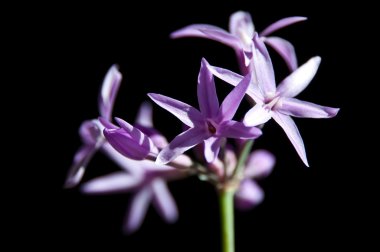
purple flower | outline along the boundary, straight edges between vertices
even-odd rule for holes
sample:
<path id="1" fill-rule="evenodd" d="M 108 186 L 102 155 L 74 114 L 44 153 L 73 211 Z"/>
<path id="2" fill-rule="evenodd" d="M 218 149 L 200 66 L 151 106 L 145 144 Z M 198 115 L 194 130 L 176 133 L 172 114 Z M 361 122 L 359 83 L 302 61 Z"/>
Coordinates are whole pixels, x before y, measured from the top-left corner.
<path id="1" fill-rule="evenodd" d="M 73 163 L 68 173 L 64 186 L 68 188 L 76 186 L 81 180 L 88 164 L 92 157 L 102 145 L 104 143 L 104 139 L 96 119 L 91 121 L 85 121 L 81 126 L 79 131 L 83 144 L 83 145 L 77 152 L 74 157 Z M 116 95 L 120 85 L 122 77 L 121 73 L 118 70 L 116 65 L 113 65 L 108 71 L 104 80 L 99 97 L 99 111 L 101 116 L 105 118 L 110 119 Z"/>
<path id="2" fill-rule="evenodd" d="M 251 57 L 251 45 L 255 30 L 250 13 L 239 11 L 231 14 L 229 25 L 229 33 L 225 30 L 215 26 L 203 24 L 198 24 L 190 25 L 174 32 L 171 34 L 171 38 L 192 37 L 201 37 L 211 39 L 227 45 L 233 48 L 237 55 L 243 74 L 247 74 L 249 71 L 248 64 Z M 271 36 L 270 38 L 266 36 L 282 28 L 307 19 L 304 17 L 289 17 L 280 20 L 267 27 L 260 35 L 261 39 L 279 53 L 279 54 L 285 61 L 290 70 L 293 71 L 297 68 L 297 59 L 293 45 L 288 41 L 278 37 Z"/>
<path id="3" fill-rule="evenodd" d="M 127 233 L 131 233 L 137 230 L 141 225 L 148 208 L 151 201 L 163 219 L 169 223 L 175 222 L 178 217 L 178 212 L 176 204 L 166 184 L 165 180 L 179 179 L 187 174 L 183 171 L 164 165 L 157 165 L 155 162 L 146 160 L 142 161 L 137 161 L 129 159 L 116 152 L 112 147 L 108 145 L 110 151 L 115 151 L 121 166 L 125 171 L 116 172 L 102 177 L 91 180 L 83 185 L 82 192 L 90 194 L 104 194 L 130 192 L 134 193 L 129 206 L 129 210 L 126 216 L 124 229 Z"/>
<path id="4" fill-rule="evenodd" d="M 206 66 L 206 60 L 202 59 L 201 67 L 198 79 L 198 83 L 197 92 L 200 111 L 189 105 L 177 100 L 158 94 L 148 94 L 151 99 L 160 106 L 174 115 L 190 128 L 179 135 L 167 146 L 159 153 L 156 162 L 159 164 L 165 164 L 173 160 L 178 156 L 187 150 L 204 141 L 204 153 L 206 161 L 210 162 L 214 161 L 218 154 L 220 147 L 222 138 L 254 139 L 261 135 L 261 130 L 255 127 L 246 127 L 243 123 L 232 120 L 247 89 L 251 79 L 251 74 L 249 74 L 229 93 L 220 106 L 216 92 L 213 76 Z"/>
<path id="5" fill-rule="evenodd" d="M 247 93 L 258 104 L 245 114 L 244 123 L 247 125 L 257 125 L 258 121 L 264 121 L 272 117 L 283 129 L 292 143 L 305 165 L 309 166 L 306 155 L 304 144 L 299 132 L 291 116 L 305 118 L 330 118 L 336 116 L 339 110 L 338 108 L 327 107 L 304 101 L 294 98 L 308 86 L 316 73 L 320 63 L 321 58 L 317 56 L 312 58 L 288 76 L 276 87 L 273 66 L 267 50 L 263 42 L 259 39 L 257 33 L 253 40 L 253 68 L 256 79 L 252 85 L 248 88 Z M 244 78 L 244 77 L 225 69 L 219 68 L 208 65 L 209 69 L 214 75 L 235 86 Z"/>

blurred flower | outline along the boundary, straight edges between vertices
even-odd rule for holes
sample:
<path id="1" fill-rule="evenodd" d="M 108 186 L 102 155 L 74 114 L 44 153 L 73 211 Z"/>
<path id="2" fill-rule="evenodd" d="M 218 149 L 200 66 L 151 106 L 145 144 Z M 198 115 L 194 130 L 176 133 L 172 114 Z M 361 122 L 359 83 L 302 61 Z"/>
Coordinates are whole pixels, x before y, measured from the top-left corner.
<path id="1" fill-rule="evenodd" d="M 64 186 L 68 188 L 76 186 L 81 180 L 85 172 L 87 165 L 97 151 L 104 143 L 104 138 L 99 127 L 97 120 L 89 120 L 84 122 L 83 122 L 80 128 L 79 133 L 83 143 L 82 147 L 77 152 L 74 157 L 73 163 L 68 173 Z M 113 65 L 108 71 L 104 79 L 99 97 L 98 105 L 99 107 L 99 112 L 102 117 L 109 119 L 111 118 L 112 111 L 116 96 L 122 79 L 122 75 L 118 70 L 116 65 Z"/>
<path id="2" fill-rule="evenodd" d="M 258 125 L 258 121 L 264 121 L 269 118 L 273 118 L 283 129 L 292 143 L 305 165 L 309 166 L 306 155 L 304 144 L 297 127 L 291 117 L 292 116 L 304 118 L 330 118 L 336 116 L 339 110 L 338 108 L 327 107 L 304 101 L 294 98 L 308 86 L 316 73 L 320 63 L 321 58 L 317 56 L 312 58 L 288 76 L 276 87 L 273 66 L 267 50 L 263 42 L 259 39 L 257 34 L 255 34 L 253 48 L 253 67 L 255 79 L 246 92 L 257 104 L 245 115 L 244 122 L 247 125 Z M 239 84 L 244 77 L 225 69 L 214 67 L 206 65 L 214 75 L 235 86 Z"/>
<path id="3" fill-rule="evenodd" d="M 204 141 L 205 146 L 204 153 L 206 161 L 210 162 L 214 161 L 217 156 L 220 149 L 221 140 L 225 138 L 254 139 L 261 135 L 261 130 L 255 127 L 246 127 L 243 123 L 232 120 L 245 94 L 251 79 L 251 74 L 247 75 L 227 96 L 220 106 L 215 87 L 213 76 L 206 66 L 206 62 L 203 58 L 198 79 L 198 85 L 197 89 L 200 111 L 189 105 L 177 100 L 158 94 L 149 94 L 149 96 L 154 102 L 174 115 L 190 128 L 176 137 L 172 142 L 159 153 L 156 163 L 165 164 L 173 160 L 178 156 L 187 150 Z"/>
<path id="4" fill-rule="evenodd" d="M 220 42 L 234 49 L 238 57 L 241 70 L 244 75 L 250 71 L 247 67 L 252 57 L 251 45 L 255 30 L 250 13 L 239 11 L 234 13 L 230 16 L 229 27 L 229 32 L 225 30 L 215 26 L 204 24 L 193 24 L 176 31 L 171 34 L 171 38 L 192 37 L 199 37 L 206 38 Z M 279 54 L 285 61 L 289 69 L 293 72 L 297 67 L 297 60 L 294 48 L 292 44 L 286 40 L 278 37 L 268 37 L 266 36 L 282 28 L 307 19 L 304 17 L 289 17 L 280 20 L 272 24 L 265 29 L 260 34 L 261 39 L 279 53 Z"/>
<path id="5" fill-rule="evenodd" d="M 177 169 L 164 165 L 157 165 L 155 162 L 147 160 L 139 161 L 129 159 L 116 152 L 120 160 L 121 166 L 125 171 L 116 172 L 99 178 L 94 179 L 86 183 L 82 187 L 82 192 L 89 194 L 104 194 L 130 192 L 134 193 L 129 206 L 129 210 L 125 222 L 124 229 L 127 233 L 131 233 L 137 230 L 141 226 L 151 201 L 161 217 L 169 223 L 175 222 L 178 217 L 178 212 L 176 204 L 166 184 L 165 180 L 179 179 L 187 175 L 185 171 Z"/>

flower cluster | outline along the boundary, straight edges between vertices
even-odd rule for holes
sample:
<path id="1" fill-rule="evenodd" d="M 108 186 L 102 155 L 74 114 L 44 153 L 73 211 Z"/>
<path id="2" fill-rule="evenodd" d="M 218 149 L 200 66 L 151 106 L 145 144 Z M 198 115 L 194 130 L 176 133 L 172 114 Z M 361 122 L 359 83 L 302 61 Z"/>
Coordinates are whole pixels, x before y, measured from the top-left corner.
<path id="1" fill-rule="evenodd" d="M 149 98 L 156 104 L 171 113 L 183 123 L 185 130 L 169 142 L 154 126 L 152 120 L 152 105 L 146 101 L 142 104 L 135 122 L 131 124 L 119 118 L 112 119 L 112 110 L 122 78 L 117 66 L 112 66 L 105 77 L 99 97 L 99 118 L 87 121 L 82 124 L 79 131 L 83 144 L 76 154 L 65 184 L 66 187 L 73 187 L 79 184 L 90 160 L 97 151 L 101 151 L 121 167 L 122 171 L 86 182 L 81 188 L 84 193 L 97 194 L 129 192 L 133 194 L 124 229 L 129 233 L 138 229 L 151 202 L 163 218 L 169 222 L 174 222 L 178 216 L 177 206 L 167 186 L 168 181 L 180 179 L 195 175 L 214 184 L 218 190 L 231 190 L 234 194 L 236 206 L 242 209 L 248 209 L 260 203 L 264 197 L 264 191 L 252 180 L 269 175 L 275 164 L 275 156 L 267 150 L 251 150 L 254 140 L 263 134 L 262 129 L 265 123 L 272 118 L 282 128 L 305 165 L 309 166 L 302 138 L 292 117 L 313 118 L 330 118 L 336 115 L 340 109 L 315 104 L 294 98 L 309 85 L 317 71 L 321 60 L 317 55 L 299 67 L 293 45 L 284 39 L 267 35 L 287 26 L 307 19 L 303 17 L 291 17 L 282 19 L 272 24 L 260 33 L 256 33 L 250 14 L 240 11 L 230 16 L 229 32 L 216 26 L 201 24 L 193 24 L 172 33 L 170 38 L 199 37 L 215 40 L 233 48 L 236 53 L 241 74 L 209 64 L 206 59 L 202 58 L 197 85 L 197 94 L 199 109 L 176 99 L 160 94 L 148 93 Z M 285 61 L 291 73 L 276 86 L 275 73 L 266 45 L 271 46 Z M 230 92 L 220 104 L 218 97 L 214 76 L 233 86 Z M 234 119 L 236 113 L 245 97 L 252 106 L 241 120 Z M 194 151 L 192 156 L 190 149 Z"/>

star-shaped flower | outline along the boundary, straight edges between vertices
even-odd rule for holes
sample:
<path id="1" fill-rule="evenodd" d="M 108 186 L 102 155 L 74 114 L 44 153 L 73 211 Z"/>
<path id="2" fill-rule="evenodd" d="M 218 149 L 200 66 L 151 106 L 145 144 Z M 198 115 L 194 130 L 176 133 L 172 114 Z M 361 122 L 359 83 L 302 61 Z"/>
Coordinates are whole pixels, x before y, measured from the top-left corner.
<path id="1" fill-rule="evenodd" d="M 273 118 L 283 129 L 292 143 L 305 165 L 309 166 L 306 155 L 304 144 L 297 127 L 290 116 L 305 118 L 330 118 L 336 116 L 339 110 L 338 108 L 327 107 L 304 101 L 294 98 L 308 86 L 316 73 L 320 63 L 321 58 L 317 56 L 312 58 L 288 76 L 276 87 L 274 72 L 272 63 L 267 50 L 263 42 L 259 38 L 256 33 L 253 40 L 253 70 L 255 78 L 252 84 L 248 87 L 247 94 L 258 104 L 245 115 L 244 122 L 247 125 L 257 125 L 258 121 L 264 121 L 268 119 Z M 226 82 L 236 86 L 244 77 L 229 70 L 210 66 L 206 61 L 206 63 L 212 73 Z"/>
<path id="2" fill-rule="evenodd" d="M 210 162 L 214 161 L 219 152 L 222 138 L 254 139 L 261 135 L 261 130 L 253 126 L 247 127 L 243 123 L 232 120 L 245 94 L 251 80 L 251 74 L 249 74 L 229 93 L 220 106 L 216 92 L 214 79 L 213 76 L 206 66 L 206 60 L 202 59 L 201 67 L 198 79 L 198 83 L 197 92 L 200 111 L 189 105 L 180 101 L 158 94 L 148 94 L 151 99 L 160 106 L 174 115 L 190 128 L 176 137 L 172 142 L 159 153 L 156 163 L 165 164 L 173 160 L 178 156 L 187 150 L 204 141 L 205 147 L 204 153 L 206 161 Z"/>
<path id="3" fill-rule="evenodd" d="M 252 39 L 254 35 L 255 30 L 250 13 L 239 11 L 231 14 L 229 25 L 229 32 L 216 26 L 204 24 L 193 24 L 176 31 L 171 34 L 171 38 L 192 37 L 199 37 L 211 39 L 222 43 L 233 48 L 237 55 L 241 69 L 244 75 L 249 72 L 248 64 L 250 59 Z M 297 60 L 293 44 L 282 38 L 273 36 L 268 37 L 268 35 L 282 28 L 307 19 L 304 17 L 289 17 L 280 20 L 270 25 L 260 33 L 260 38 L 274 49 L 285 61 L 289 69 L 293 72 L 297 67 Z"/>

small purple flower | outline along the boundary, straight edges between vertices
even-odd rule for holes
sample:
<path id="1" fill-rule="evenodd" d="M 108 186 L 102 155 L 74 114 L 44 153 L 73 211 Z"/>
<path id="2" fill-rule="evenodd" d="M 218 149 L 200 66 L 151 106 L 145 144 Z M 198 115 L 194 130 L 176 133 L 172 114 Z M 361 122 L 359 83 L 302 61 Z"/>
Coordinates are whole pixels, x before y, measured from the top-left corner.
<path id="1" fill-rule="evenodd" d="M 249 68 L 247 68 L 251 58 L 251 45 L 255 30 L 250 13 L 239 11 L 231 14 L 229 25 L 229 32 L 225 30 L 215 26 L 204 24 L 193 24 L 176 31 L 171 34 L 171 38 L 192 37 L 199 37 L 211 39 L 222 43 L 233 48 L 237 55 L 243 74 L 247 74 L 249 72 Z M 297 60 L 294 48 L 292 44 L 286 40 L 278 37 L 268 37 L 266 36 L 282 28 L 307 19 L 304 17 L 289 17 L 280 20 L 272 24 L 265 29 L 260 34 L 261 39 L 279 53 L 279 54 L 285 61 L 289 69 L 293 72 L 297 67 Z"/>
<path id="2" fill-rule="evenodd" d="M 126 171 L 117 172 L 98 178 L 92 180 L 86 183 L 82 187 L 82 192 L 89 194 L 105 194 L 130 192 L 134 193 L 129 206 L 129 210 L 126 216 L 124 229 L 127 233 L 131 233 L 137 230 L 141 226 L 151 201 L 163 219 L 169 223 L 175 222 L 178 218 L 178 212 L 176 204 L 166 184 L 165 180 L 179 179 L 187 174 L 183 171 L 164 165 L 157 165 L 155 162 L 146 160 L 142 161 L 137 161 L 126 158 L 120 154 L 118 157 L 122 163 L 121 167 Z"/>
<path id="3" fill-rule="evenodd" d="M 159 164 L 165 164 L 173 160 L 182 153 L 204 141 L 204 153 L 206 161 L 210 162 L 214 161 L 218 154 L 220 147 L 222 138 L 254 139 L 261 135 L 261 130 L 255 127 L 246 127 L 243 123 L 232 120 L 247 89 L 251 79 L 251 74 L 249 74 L 229 93 L 220 106 L 216 92 L 213 76 L 206 66 L 206 60 L 202 59 L 201 67 L 198 79 L 198 85 L 197 89 L 200 111 L 189 105 L 177 100 L 158 94 L 148 94 L 151 99 L 160 106 L 174 115 L 190 128 L 176 137 L 172 142 L 159 153 L 156 162 Z"/>
<path id="4" fill-rule="evenodd" d="M 74 157 L 73 163 L 68 173 L 64 186 L 68 188 L 76 186 L 81 180 L 85 172 L 87 166 L 92 157 L 102 145 L 104 143 L 104 139 L 96 119 L 91 121 L 85 121 L 81 126 L 79 131 L 83 144 L 83 145 L 77 152 Z M 116 65 L 113 65 L 108 71 L 104 79 L 99 97 L 99 112 L 102 117 L 110 119 L 116 95 L 122 79 L 122 75 L 118 70 Z"/>
<path id="5" fill-rule="evenodd" d="M 294 98 L 308 86 L 316 73 L 320 63 L 321 58 L 317 56 L 312 58 L 288 76 L 276 87 L 273 66 L 267 50 L 263 42 L 259 39 L 257 33 L 254 37 L 253 52 L 253 66 L 256 79 L 252 85 L 251 84 L 246 93 L 258 104 L 247 112 L 243 122 L 247 125 L 257 125 L 258 121 L 261 122 L 273 118 L 283 129 L 292 143 L 305 165 L 309 166 L 306 155 L 304 144 L 297 127 L 290 116 L 305 118 L 330 118 L 336 116 L 339 110 L 338 108 L 327 107 L 304 101 Z M 226 69 L 219 68 L 208 65 L 209 69 L 214 75 L 235 86 L 243 79 L 243 77 Z"/>

